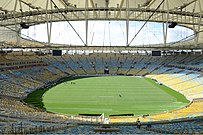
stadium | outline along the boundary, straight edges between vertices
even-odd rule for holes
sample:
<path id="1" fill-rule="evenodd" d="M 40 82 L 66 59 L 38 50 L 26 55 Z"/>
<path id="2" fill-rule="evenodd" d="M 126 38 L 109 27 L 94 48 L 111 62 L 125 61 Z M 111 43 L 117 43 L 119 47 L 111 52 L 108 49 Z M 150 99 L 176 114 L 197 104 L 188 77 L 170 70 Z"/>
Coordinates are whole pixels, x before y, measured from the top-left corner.
<path id="1" fill-rule="evenodd" d="M 0 0 L 0 134 L 203 134 L 203 20 L 203 2 L 198 0 L 85 0 Z"/>

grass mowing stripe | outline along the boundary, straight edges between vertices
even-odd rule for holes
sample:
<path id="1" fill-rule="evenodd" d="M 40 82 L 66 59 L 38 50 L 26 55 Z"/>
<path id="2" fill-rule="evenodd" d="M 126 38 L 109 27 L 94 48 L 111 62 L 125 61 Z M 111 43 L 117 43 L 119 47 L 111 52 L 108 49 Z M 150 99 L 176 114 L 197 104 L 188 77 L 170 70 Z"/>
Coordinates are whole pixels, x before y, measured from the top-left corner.
<path id="1" fill-rule="evenodd" d="M 61 83 L 77 79 L 80 79 L 90 77 L 88 76 L 80 76 L 76 77 L 69 77 L 60 79 L 59 81 L 53 84 L 46 88 L 41 88 L 34 91 L 27 96 L 23 101 L 27 103 L 32 105 L 41 109 L 47 109 L 44 107 L 44 103 L 42 102 L 42 98 L 45 93 L 50 89 L 55 86 Z"/>
<path id="2" fill-rule="evenodd" d="M 189 101 L 187 100 L 185 96 L 178 92 L 164 85 L 157 85 L 157 83 L 149 78 L 145 78 L 147 81 L 155 85 L 164 91 L 177 99 L 177 101 L 185 103 L 189 103 Z"/>

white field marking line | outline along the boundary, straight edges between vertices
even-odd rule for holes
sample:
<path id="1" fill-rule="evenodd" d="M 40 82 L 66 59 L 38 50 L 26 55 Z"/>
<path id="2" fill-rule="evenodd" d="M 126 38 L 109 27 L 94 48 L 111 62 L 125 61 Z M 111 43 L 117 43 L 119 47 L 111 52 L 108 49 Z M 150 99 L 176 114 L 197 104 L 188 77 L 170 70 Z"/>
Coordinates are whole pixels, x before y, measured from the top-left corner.
<path id="1" fill-rule="evenodd" d="M 109 98 L 113 98 L 115 96 L 97 96 L 101 98 L 107 98 L 105 97 Z"/>
<path id="2" fill-rule="evenodd" d="M 108 111 L 112 111 L 112 108 L 59 108 L 55 107 L 57 108 L 53 107 L 48 109 L 57 110 L 101 110 Z"/>
<path id="3" fill-rule="evenodd" d="M 154 86 L 154 88 L 152 87 L 127 87 L 128 88 L 136 88 L 134 89 L 139 88 L 145 88 L 156 89 Z M 126 87 L 125 87 L 125 88 L 126 88 Z"/>

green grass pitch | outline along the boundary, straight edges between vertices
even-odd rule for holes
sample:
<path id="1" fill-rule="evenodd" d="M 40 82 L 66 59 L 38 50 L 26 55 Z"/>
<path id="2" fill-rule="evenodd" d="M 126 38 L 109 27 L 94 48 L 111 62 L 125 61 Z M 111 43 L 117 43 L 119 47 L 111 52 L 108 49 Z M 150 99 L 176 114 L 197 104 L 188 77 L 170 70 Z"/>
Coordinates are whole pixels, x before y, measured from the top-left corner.
<path id="1" fill-rule="evenodd" d="M 128 114 L 132 113 L 136 115 L 157 113 L 185 106 L 189 102 L 184 96 L 177 92 L 165 86 L 161 86 L 154 81 L 148 78 L 142 78 L 131 76 L 104 76 L 102 77 L 90 77 L 75 79 L 67 81 L 53 87 L 47 91 L 42 97 L 44 106 L 46 109 L 48 111 L 66 114 L 98 114 L 103 113 L 107 116 L 113 114 Z"/>

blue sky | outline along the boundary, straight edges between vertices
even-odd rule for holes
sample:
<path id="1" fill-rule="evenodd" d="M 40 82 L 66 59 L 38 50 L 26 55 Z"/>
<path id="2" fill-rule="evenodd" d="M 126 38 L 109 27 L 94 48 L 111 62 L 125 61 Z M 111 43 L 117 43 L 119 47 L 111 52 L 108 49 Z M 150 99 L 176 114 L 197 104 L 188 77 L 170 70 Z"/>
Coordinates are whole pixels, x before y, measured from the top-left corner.
<path id="1" fill-rule="evenodd" d="M 91 45 L 102 46 L 125 46 L 127 37 L 126 36 L 126 21 L 88 21 L 88 45 L 93 46 Z M 164 42 L 163 35 L 163 23 L 148 22 L 133 41 L 130 46 L 139 46 L 148 45 L 159 44 Z M 72 45 L 84 45 L 77 35 L 70 26 L 67 22 L 53 22 L 52 25 L 52 32 L 51 43 L 65 44 Z M 39 25 L 32 26 L 28 29 L 24 29 L 20 32 L 28 37 L 29 37 L 38 41 L 44 42 L 48 42 L 47 33 L 47 24 L 41 24 Z M 185 27 L 177 26 L 172 29 L 168 29 L 168 33 L 167 40 L 168 43 L 178 41 L 184 38 L 193 34 L 192 30 Z M 85 41 L 86 34 L 85 29 L 86 31 L 85 21 L 69 21 L 75 29 L 84 41 Z M 134 36 L 142 26 L 145 22 L 137 21 L 129 21 L 129 43 Z"/>

